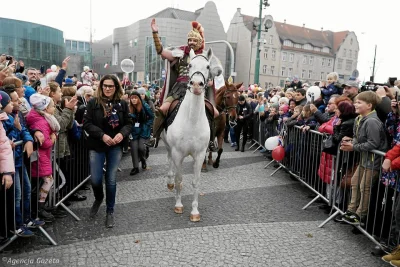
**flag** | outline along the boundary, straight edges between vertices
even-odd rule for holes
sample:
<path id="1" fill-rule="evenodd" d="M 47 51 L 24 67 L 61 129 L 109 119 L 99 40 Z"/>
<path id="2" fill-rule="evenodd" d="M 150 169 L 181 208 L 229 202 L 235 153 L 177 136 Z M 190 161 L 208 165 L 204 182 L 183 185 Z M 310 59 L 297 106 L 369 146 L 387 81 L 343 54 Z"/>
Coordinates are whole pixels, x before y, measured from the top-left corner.
<path id="1" fill-rule="evenodd" d="M 104 68 L 108 68 L 109 64 L 107 62 L 104 66 Z"/>

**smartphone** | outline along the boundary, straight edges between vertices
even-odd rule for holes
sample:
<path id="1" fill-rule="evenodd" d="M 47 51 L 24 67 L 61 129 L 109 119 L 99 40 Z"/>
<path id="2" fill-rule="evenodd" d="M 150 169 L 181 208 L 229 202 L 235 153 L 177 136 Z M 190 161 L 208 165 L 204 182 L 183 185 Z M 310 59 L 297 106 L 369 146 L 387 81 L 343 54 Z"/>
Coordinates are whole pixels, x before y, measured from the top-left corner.
<path id="1" fill-rule="evenodd" d="M 41 78 L 40 80 L 41 88 L 44 89 L 47 85 L 47 79 L 45 78 Z"/>

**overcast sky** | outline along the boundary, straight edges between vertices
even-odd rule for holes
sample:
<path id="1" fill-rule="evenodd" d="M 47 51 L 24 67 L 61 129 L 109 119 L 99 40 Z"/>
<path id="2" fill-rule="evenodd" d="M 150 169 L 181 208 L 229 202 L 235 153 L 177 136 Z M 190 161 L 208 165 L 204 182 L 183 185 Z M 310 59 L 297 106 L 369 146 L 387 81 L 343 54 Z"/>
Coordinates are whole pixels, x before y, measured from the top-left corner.
<path id="1" fill-rule="evenodd" d="M 358 67 L 361 81 L 368 80 L 372 72 L 375 44 L 377 45 L 376 70 L 376 82 L 386 82 L 388 77 L 400 77 L 399 65 L 400 61 L 400 36 L 397 32 L 400 21 L 398 14 L 400 7 L 400 1 L 396 0 L 365 1 L 357 0 L 338 0 L 334 1 L 318 0 L 269 0 L 270 7 L 263 10 L 263 16 L 269 14 L 273 16 L 274 20 L 281 22 L 286 19 L 287 23 L 301 26 L 304 22 L 308 28 L 336 31 L 350 30 L 355 32 L 360 43 L 360 47 Z M 70 0 L 63 2 L 43 0 L 36 2 L 25 0 L 17 1 L 6 1 L 6 8 L 0 8 L 0 17 L 16 19 L 47 25 L 64 31 L 64 38 L 82 40 L 89 40 L 90 15 L 90 0 Z M 99 40 L 111 34 L 114 28 L 127 26 L 137 21 L 148 17 L 168 7 L 173 7 L 184 10 L 191 11 L 204 7 L 206 0 L 158 0 L 136 1 L 118 0 L 106 1 L 92 0 L 92 24 L 94 40 Z M 259 8 L 259 0 L 214 0 L 226 32 L 234 14 L 239 6 L 245 15 L 258 16 Z"/>

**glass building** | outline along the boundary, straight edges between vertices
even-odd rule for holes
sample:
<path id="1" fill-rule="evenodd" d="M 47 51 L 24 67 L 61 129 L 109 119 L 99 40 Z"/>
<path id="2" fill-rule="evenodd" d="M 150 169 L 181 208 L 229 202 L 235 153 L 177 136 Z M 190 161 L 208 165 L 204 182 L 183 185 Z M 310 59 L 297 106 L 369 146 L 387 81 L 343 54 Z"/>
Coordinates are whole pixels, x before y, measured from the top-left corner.
<path id="1" fill-rule="evenodd" d="M 67 74 L 69 76 L 75 75 L 79 75 L 83 70 L 84 65 L 90 67 L 88 68 L 93 68 L 92 63 L 92 55 L 91 46 L 89 42 L 76 40 L 65 39 L 66 56 L 70 56 L 70 60 L 68 65 Z"/>
<path id="2" fill-rule="evenodd" d="M 0 18 L 0 53 L 4 53 L 8 55 L 12 55 L 16 60 L 21 60 L 25 63 L 25 67 L 33 67 L 38 69 L 43 65 L 45 69 L 49 68 L 53 64 L 61 65 L 66 53 L 65 50 L 64 40 L 62 31 L 46 26 L 29 22 L 3 18 Z"/>

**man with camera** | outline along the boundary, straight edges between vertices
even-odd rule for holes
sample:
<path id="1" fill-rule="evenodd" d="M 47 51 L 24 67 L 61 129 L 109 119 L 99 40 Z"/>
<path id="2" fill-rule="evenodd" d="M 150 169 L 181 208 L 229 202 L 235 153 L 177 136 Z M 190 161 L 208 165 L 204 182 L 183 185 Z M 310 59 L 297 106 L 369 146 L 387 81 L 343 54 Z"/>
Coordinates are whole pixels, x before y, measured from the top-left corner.
<path id="1" fill-rule="evenodd" d="M 84 66 L 83 70 L 85 70 L 81 73 L 82 83 L 87 85 L 92 86 L 94 78 L 93 72 L 88 66 Z"/>

